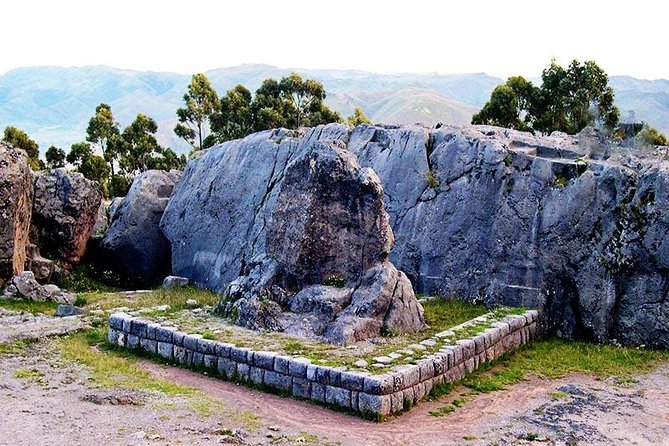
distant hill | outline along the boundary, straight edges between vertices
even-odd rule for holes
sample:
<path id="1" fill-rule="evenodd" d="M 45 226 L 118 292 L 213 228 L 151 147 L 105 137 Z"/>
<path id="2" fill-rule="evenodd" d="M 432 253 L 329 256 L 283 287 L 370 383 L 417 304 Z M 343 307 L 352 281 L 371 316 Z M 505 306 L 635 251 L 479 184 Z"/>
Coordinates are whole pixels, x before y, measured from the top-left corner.
<path id="1" fill-rule="evenodd" d="M 99 102 L 109 103 L 121 124 L 125 125 L 132 121 L 137 113 L 145 113 L 158 121 L 160 141 L 182 152 L 188 149 L 174 134 L 175 112 L 191 76 L 173 73 L 129 71 L 102 66 L 81 67 L 33 67 L 16 69 L 0 76 L 0 127 L 12 125 L 25 129 L 40 145 L 42 152 L 51 144 L 66 148 L 84 138 L 87 122 Z M 354 106 L 361 106 L 373 121 L 398 124 L 421 122 L 430 125 L 440 122 L 459 124 L 467 123 L 489 97 L 492 90 L 504 80 L 481 73 L 450 75 L 401 73 L 397 74 L 381 74 L 358 71 L 330 70 L 282 69 L 267 65 L 253 64 L 212 70 L 207 73 L 220 95 L 236 84 L 243 84 L 253 92 L 266 77 L 280 78 L 292 71 L 298 71 L 304 76 L 318 79 L 324 84 L 328 96 L 325 102 L 345 116 L 351 115 Z M 633 113 L 636 119 L 644 120 L 669 135 L 669 80 L 650 81 L 620 76 L 610 78 L 624 117 Z"/>

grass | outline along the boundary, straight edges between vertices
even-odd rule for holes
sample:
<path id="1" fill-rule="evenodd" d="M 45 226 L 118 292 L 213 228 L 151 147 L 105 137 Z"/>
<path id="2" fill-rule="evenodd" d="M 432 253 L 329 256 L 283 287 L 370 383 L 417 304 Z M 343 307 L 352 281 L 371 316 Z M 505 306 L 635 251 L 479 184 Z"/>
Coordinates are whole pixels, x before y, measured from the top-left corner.
<path id="1" fill-rule="evenodd" d="M 433 387 L 429 398 L 433 400 L 448 394 L 458 386 L 464 386 L 476 392 L 485 393 L 504 389 L 531 376 L 547 379 L 557 379 L 573 373 L 587 374 L 600 378 L 615 377 L 618 383 L 629 382 L 633 376 L 652 371 L 659 362 L 669 360 L 669 352 L 656 351 L 564 340 L 555 337 L 531 343 L 503 356 L 496 361 L 483 364 L 475 371 L 456 383 L 446 383 Z M 563 398 L 562 392 L 554 392 L 550 395 L 554 398 Z"/>
<path id="2" fill-rule="evenodd" d="M 116 293 L 98 292 L 84 293 L 79 296 L 86 301 L 85 307 L 89 309 L 95 309 L 110 310 L 114 308 L 125 307 L 133 309 L 149 309 L 156 306 L 168 304 L 170 307 L 168 311 L 156 313 L 162 315 L 171 313 L 175 313 L 187 308 L 186 302 L 191 299 L 196 300 L 201 306 L 214 305 L 220 300 L 220 296 L 209 291 L 190 286 L 189 287 L 166 289 L 161 288 L 145 293 L 138 293 L 127 295 Z"/>
<path id="3" fill-rule="evenodd" d="M 428 186 L 429 187 L 435 189 L 439 187 L 440 185 L 440 181 L 437 172 L 436 172 L 432 170 L 428 170 L 425 174 L 425 179 Z"/>
<path id="4" fill-rule="evenodd" d="M 41 313 L 47 315 L 54 316 L 59 303 L 51 302 L 44 302 L 24 300 L 18 300 L 0 299 L 0 307 L 14 311 L 22 311 L 34 314 Z"/>
<path id="5" fill-rule="evenodd" d="M 110 347 L 106 341 L 107 327 L 100 327 L 77 333 L 57 339 L 56 344 L 57 349 L 65 360 L 84 365 L 91 373 L 91 380 L 96 384 L 103 387 L 120 387 L 125 389 L 158 392 L 170 397 L 178 397 L 185 400 L 185 408 L 198 413 L 202 416 L 221 415 L 238 421 L 248 429 L 257 429 L 260 424 L 259 416 L 247 410 L 238 411 L 228 408 L 225 403 L 193 387 L 177 384 L 163 379 L 157 378 L 141 368 L 138 363 L 138 356 L 134 353 Z M 170 410 L 180 407 L 175 401 L 168 401 L 154 407 Z"/>
<path id="6" fill-rule="evenodd" d="M 17 369 L 14 374 L 14 378 L 27 379 L 37 382 L 41 382 L 44 377 L 44 373 L 38 370 L 33 368 L 34 369 Z"/>
<path id="7" fill-rule="evenodd" d="M 422 304 L 424 309 L 426 322 L 429 327 L 420 333 L 425 337 L 429 337 L 448 328 L 458 325 L 488 312 L 485 306 L 481 305 L 476 305 L 455 299 L 432 299 Z"/>
<path id="8" fill-rule="evenodd" d="M 20 354 L 26 350 L 30 345 L 36 342 L 35 340 L 17 340 L 4 344 L 0 344 L 0 355 L 13 355 Z"/>

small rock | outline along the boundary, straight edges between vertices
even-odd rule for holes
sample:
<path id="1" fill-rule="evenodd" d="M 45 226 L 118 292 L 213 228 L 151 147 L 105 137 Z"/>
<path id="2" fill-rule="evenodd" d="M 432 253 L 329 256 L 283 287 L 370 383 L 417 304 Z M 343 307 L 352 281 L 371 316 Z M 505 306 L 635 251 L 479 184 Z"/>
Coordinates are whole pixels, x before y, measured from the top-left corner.
<path id="1" fill-rule="evenodd" d="M 379 356 L 372 359 L 377 363 L 384 364 L 391 364 L 393 361 L 393 359 L 387 356 Z"/>
<path id="2" fill-rule="evenodd" d="M 162 288 L 173 288 L 184 287 L 189 284 L 189 279 L 185 277 L 177 276 L 173 276 L 171 275 L 166 277 L 163 281 Z"/>
<path id="3" fill-rule="evenodd" d="M 153 307 L 153 310 L 162 312 L 167 311 L 171 308 L 170 305 L 166 304 L 165 305 L 161 305 Z"/>
<path id="4" fill-rule="evenodd" d="M 199 303 L 194 299 L 188 299 L 186 302 L 186 306 L 190 308 L 197 308 L 199 307 Z"/>
<path id="5" fill-rule="evenodd" d="M 61 317 L 72 316 L 86 314 L 87 312 L 85 309 L 71 305 L 66 304 L 58 305 L 56 312 L 56 316 Z"/>
<path id="6" fill-rule="evenodd" d="M 387 355 L 387 356 L 393 359 L 398 359 L 402 357 L 402 355 L 396 352 L 392 352 Z"/>
<path id="7" fill-rule="evenodd" d="M 269 426 L 268 429 L 269 430 L 277 432 L 281 430 L 280 429 L 278 426 Z"/>
<path id="8" fill-rule="evenodd" d="M 361 368 L 367 368 L 369 365 L 367 361 L 363 359 L 361 359 L 356 361 L 352 364 L 356 367 Z"/>
<path id="9" fill-rule="evenodd" d="M 436 341 L 432 339 L 426 339 L 420 342 L 420 344 L 424 346 L 434 346 L 436 345 Z"/>

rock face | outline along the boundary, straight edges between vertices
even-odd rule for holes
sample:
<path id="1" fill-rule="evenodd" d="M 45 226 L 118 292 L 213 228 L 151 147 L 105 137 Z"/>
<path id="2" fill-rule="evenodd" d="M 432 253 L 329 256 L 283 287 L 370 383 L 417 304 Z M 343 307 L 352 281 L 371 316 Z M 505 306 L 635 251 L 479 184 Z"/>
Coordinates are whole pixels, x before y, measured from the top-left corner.
<path id="1" fill-rule="evenodd" d="M 425 326 L 422 306 L 417 301 L 408 278 L 387 261 L 394 240 L 388 217 L 383 205 L 383 189 L 377 176 L 371 169 L 360 167 L 354 155 L 340 147 L 341 143 L 318 141 L 287 167 L 284 179 L 266 231 L 265 252 L 254 259 L 248 271 L 231 283 L 224 293 L 225 303 L 220 306 L 227 314 L 237 314 L 237 323 L 252 328 L 270 328 L 309 337 L 319 337 L 333 343 L 344 344 L 379 336 L 383 332 L 401 333 L 418 331 Z M 321 284 L 334 281 L 345 289 Z M 292 312 L 282 312 L 282 306 L 288 306 Z"/>
<path id="2" fill-rule="evenodd" d="M 4 292 L 3 297 L 7 299 L 24 299 L 36 301 L 51 301 L 63 304 L 72 304 L 75 300 L 75 295 L 70 293 L 63 292 L 58 286 L 50 284 L 44 285 L 40 285 L 36 280 L 34 274 L 30 271 L 25 271 L 14 277 L 11 283 Z"/>
<path id="3" fill-rule="evenodd" d="M 172 191 L 180 176 L 180 172 L 174 171 L 168 172 L 156 170 L 149 170 L 139 175 L 134 181 L 127 195 L 115 211 L 111 214 L 110 225 L 101 242 L 101 249 L 115 266 L 119 267 L 132 279 L 141 283 L 151 282 L 164 275 L 169 270 L 170 258 L 170 246 L 159 226 L 162 215 Z"/>
<path id="4" fill-rule="evenodd" d="M 563 335 L 598 340 L 616 339 L 624 343 L 669 348 L 669 177 L 669 163 L 660 159 L 639 159 L 618 148 L 607 159 L 594 140 L 557 134 L 548 137 L 491 127 L 398 128 L 361 125 L 352 130 L 338 124 L 314 128 L 302 136 L 281 131 L 263 132 L 213 148 L 189 165 L 160 223 L 172 244 L 174 273 L 187 277 L 199 285 L 221 292 L 244 271 L 248 280 L 239 286 L 267 280 L 276 264 L 259 259 L 271 237 L 266 233 L 288 172 L 287 165 L 303 156 L 316 141 L 338 141 L 356 156 L 361 166 L 373 168 L 383 185 L 385 204 L 396 240 L 390 260 L 407 274 L 417 291 L 495 303 L 543 307 L 555 330 Z M 315 305 L 335 308 L 343 297 L 338 295 Z M 300 257 L 295 251 L 285 255 Z"/>
<path id="5" fill-rule="evenodd" d="M 341 140 L 314 141 L 308 145 L 292 147 L 300 154 L 281 170 L 281 187 L 274 191 L 271 182 L 266 200 L 273 205 L 254 211 L 263 213 L 263 225 L 255 242 L 256 253 L 242 269 L 241 274 L 223 292 L 225 300 L 219 308 L 226 313 L 235 315 L 238 324 L 252 328 L 267 328 L 323 338 L 329 341 L 343 344 L 380 335 L 382 331 L 406 332 L 420 330 L 425 324 L 421 307 L 406 276 L 399 272 L 387 261 L 393 242 L 393 235 L 383 203 L 383 189 L 377 176 L 371 169 L 361 168 L 354 155 L 344 149 Z M 167 216 L 182 190 L 191 190 L 192 185 L 178 187 L 163 220 L 163 227 L 169 235 L 187 229 Z M 220 205 L 219 199 L 228 205 L 246 195 L 224 190 L 212 195 L 205 207 Z M 253 227 L 253 221 L 245 221 L 238 217 L 234 223 L 242 227 Z M 246 209 L 232 209 L 224 205 L 221 211 L 241 213 Z M 189 168 L 207 160 L 209 154 L 205 154 Z M 344 330 L 343 316 L 353 328 Z M 331 281 L 344 288 L 322 285 Z M 372 274 L 376 269 L 390 272 L 386 274 Z M 283 311 L 284 306 L 291 308 L 293 313 Z M 247 218 L 254 219 L 254 214 L 247 214 Z M 411 314 L 397 315 L 403 311 Z"/>
<path id="6" fill-rule="evenodd" d="M 55 169 L 50 171 L 37 173 L 34 185 L 34 201 L 31 234 L 34 243 L 38 245 L 42 253 L 49 258 L 62 261 L 67 267 L 71 267 L 80 261 L 85 252 L 87 243 L 95 225 L 102 196 L 98 183 L 87 179 L 80 173 L 67 172 L 63 169 Z"/>
<path id="7" fill-rule="evenodd" d="M 26 249 L 29 239 L 33 194 L 32 178 L 27 156 L 24 152 L 0 143 L 0 285 L 23 270 L 26 259 Z"/>

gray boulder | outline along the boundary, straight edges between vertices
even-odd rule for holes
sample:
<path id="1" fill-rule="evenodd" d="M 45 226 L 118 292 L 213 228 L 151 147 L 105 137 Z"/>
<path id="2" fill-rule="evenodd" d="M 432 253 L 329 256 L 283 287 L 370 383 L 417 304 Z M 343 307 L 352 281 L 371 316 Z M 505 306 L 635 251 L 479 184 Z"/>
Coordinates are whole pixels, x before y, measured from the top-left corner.
<path id="1" fill-rule="evenodd" d="M 75 300 L 75 294 L 63 292 L 58 286 L 52 284 L 40 285 L 35 279 L 34 274 L 30 271 L 25 271 L 13 277 L 11 283 L 5 290 L 3 296 L 6 299 L 25 299 L 35 301 L 50 301 L 65 304 L 72 304 Z"/>
<path id="2" fill-rule="evenodd" d="M 107 214 L 108 226 L 112 222 L 120 205 L 122 202 L 124 197 L 114 197 L 107 208 Z"/>
<path id="3" fill-rule="evenodd" d="M 128 193 L 112 216 L 110 225 L 101 242 L 101 249 L 104 256 L 132 279 L 141 283 L 154 281 L 169 271 L 170 247 L 159 226 L 160 221 L 173 189 L 181 174 L 176 171 L 167 172 L 156 170 L 149 170 L 139 175 L 134 181 Z"/>
<path id="4" fill-rule="evenodd" d="M 284 287 L 265 272 L 275 266 L 257 261 L 259 254 L 267 253 L 268 229 L 290 163 L 304 155 L 315 141 L 337 141 L 356 156 L 360 166 L 373 168 L 383 186 L 385 205 L 396 241 L 389 259 L 406 274 L 417 291 L 479 301 L 492 306 L 503 304 L 542 307 L 553 330 L 564 336 L 669 348 L 669 313 L 665 297 L 669 280 L 669 162 L 660 158 L 638 158 L 630 148 L 602 147 L 602 139 L 585 131 L 580 138 L 557 133 L 544 136 L 487 126 L 441 127 L 437 129 L 361 125 L 352 130 L 338 124 L 312 128 L 302 135 L 281 131 L 262 132 L 210 149 L 187 167 L 161 222 L 172 247 L 174 272 L 220 293 L 232 282 L 247 288 L 253 281 L 266 280 L 265 290 Z M 278 288 L 270 295 L 282 300 Z M 294 252 L 285 255 L 300 257 Z"/>
<path id="5" fill-rule="evenodd" d="M 171 276 L 171 275 L 164 278 L 162 285 L 163 288 L 178 288 L 188 286 L 189 282 L 188 278 L 177 276 Z"/>
<path id="6" fill-rule="evenodd" d="M 0 142 L 0 285 L 25 269 L 24 265 L 26 261 L 26 247 L 29 241 L 29 233 L 31 218 L 33 194 L 32 178 L 27 156 L 23 151 L 15 149 Z"/>
<path id="7" fill-rule="evenodd" d="M 107 207 L 103 198 L 98 209 L 96 220 L 92 233 L 93 236 L 99 236 L 103 234 L 107 229 L 109 224 L 109 220 L 107 214 Z"/>
<path id="8" fill-rule="evenodd" d="M 265 254 L 255 258 L 248 271 L 230 285 L 225 293 L 225 312 L 236 315 L 237 323 L 252 328 L 266 328 L 322 338 L 340 345 L 378 336 L 383 332 L 405 333 L 420 330 L 425 326 L 422 308 L 415 298 L 410 282 L 386 260 L 394 240 L 388 217 L 383 205 L 383 189 L 373 170 L 360 167 L 355 157 L 336 143 L 314 142 L 309 150 L 289 165 L 266 231 Z M 333 277 L 338 278 L 347 289 L 319 285 Z M 357 324 L 359 328 L 351 331 L 336 327 Z M 288 306 L 295 314 L 282 314 L 281 306 Z M 400 315 L 404 311 L 413 313 Z"/>
<path id="9" fill-rule="evenodd" d="M 96 182 L 86 179 L 81 173 L 67 172 L 63 169 L 54 169 L 53 171 L 37 172 L 34 185 L 34 201 L 31 233 L 32 241 L 39 246 L 41 253 L 49 258 L 62 261 L 66 267 L 71 267 L 77 264 L 84 255 L 88 241 L 95 225 L 102 196 L 99 186 Z"/>

